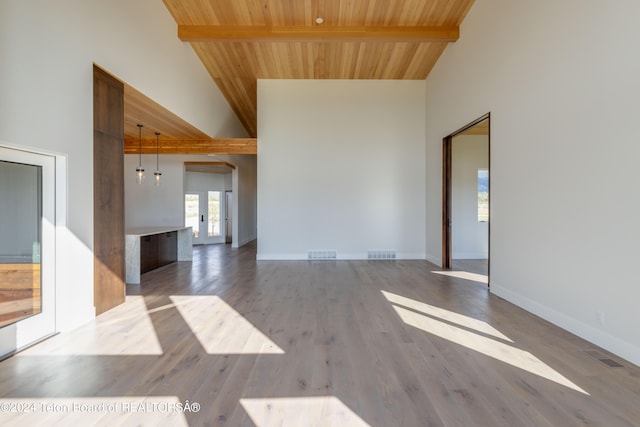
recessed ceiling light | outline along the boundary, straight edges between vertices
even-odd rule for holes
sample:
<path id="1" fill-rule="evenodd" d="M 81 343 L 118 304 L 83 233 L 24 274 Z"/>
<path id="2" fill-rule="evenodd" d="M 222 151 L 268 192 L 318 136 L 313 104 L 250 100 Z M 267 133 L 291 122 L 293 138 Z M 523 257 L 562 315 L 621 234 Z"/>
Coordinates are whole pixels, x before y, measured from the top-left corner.
<path id="1" fill-rule="evenodd" d="M 318 24 L 322 24 L 324 22 L 323 19 L 324 18 L 319 17 L 317 18 L 316 18 L 315 22 Z"/>

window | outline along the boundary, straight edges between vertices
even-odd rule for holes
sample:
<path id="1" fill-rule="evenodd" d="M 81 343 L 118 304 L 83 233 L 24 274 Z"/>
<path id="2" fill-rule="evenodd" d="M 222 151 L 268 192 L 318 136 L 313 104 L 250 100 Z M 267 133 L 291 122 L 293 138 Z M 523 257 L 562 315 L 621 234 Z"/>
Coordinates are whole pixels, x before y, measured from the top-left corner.
<path id="1" fill-rule="evenodd" d="M 0 206 L 0 264 L 0 328 L 41 312 L 41 259 L 42 183 L 42 166 L 0 161 L 0 198 L 3 202 Z"/>
<path id="2" fill-rule="evenodd" d="M 489 222 L 489 182 L 488 169 L 479 169 L 478 172 L 477 186 L 478 192 L 478 222 Z"/>
<path id="3" fill-rule="evenodd" d="M 208 191 L 208 237 L 221 236 L 220 225 L 220 191 Z"/>

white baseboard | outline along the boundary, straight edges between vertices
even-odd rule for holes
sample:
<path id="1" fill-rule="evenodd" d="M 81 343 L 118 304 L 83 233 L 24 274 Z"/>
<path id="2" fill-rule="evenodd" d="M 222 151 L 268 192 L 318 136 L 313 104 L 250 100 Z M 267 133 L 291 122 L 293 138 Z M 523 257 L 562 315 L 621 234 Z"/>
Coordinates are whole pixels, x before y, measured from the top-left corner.
<path id="1" fill-rule="evenodd" d="M 280 254 L 259 253 L 255 256 L 257 260 L 308 260 L 308 253 Z M 338 252 L 335 260 L 368 260 L 368 253 L 340 253 Z M 396 255 L 396 260 L 425 260 L 425 253 L 400 253 Z"/>
<path id="2" fill-rule="evenodd" d="M 256 240 L 257 237 L 251 237 L 241 240 L 237 244 L 232 243 L 232 248 L 238 248 L 247 244 L 255 240 Z"/>
<path id="3" fill-rule="evenodd" d="M 562 313 L 503 287 L 492 282 L 490 289 L 492 293 L 538 316 L 578 336 L 603 348 L 635 364 L 640 366 L 640 348 L 632 344 L 622 340 L 604 331 Z"/>

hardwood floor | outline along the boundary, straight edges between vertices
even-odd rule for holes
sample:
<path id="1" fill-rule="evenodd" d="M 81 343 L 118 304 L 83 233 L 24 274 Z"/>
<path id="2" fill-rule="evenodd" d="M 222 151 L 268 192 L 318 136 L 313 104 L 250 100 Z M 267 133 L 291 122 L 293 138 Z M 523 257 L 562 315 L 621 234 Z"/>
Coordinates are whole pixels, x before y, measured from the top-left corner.
<path id="1" fill-rule="evenodd" d="M 488 293 L 486 286 L 469 286 L 468 280 L 436 273 L 440 269 L 426 261 L 255 261 L 255 243 L 233 251 L 228 245 L 196 246 L 193 263 L 175 263 L 143 275 L 141 285 L 127 286 L 127 301 L 81 328 L 54 337 L 0 363 L 0 423 L 4 425 L 96 425 L 359 426 L 635 426 L 640 418 L 640 369 Z"/>
<path id="2" fill-rule="evenodd" d="M 488 259 L 454 259 L 451 264 L 452 270 L 457 270 L 484 275 L 488 274 Z"/>

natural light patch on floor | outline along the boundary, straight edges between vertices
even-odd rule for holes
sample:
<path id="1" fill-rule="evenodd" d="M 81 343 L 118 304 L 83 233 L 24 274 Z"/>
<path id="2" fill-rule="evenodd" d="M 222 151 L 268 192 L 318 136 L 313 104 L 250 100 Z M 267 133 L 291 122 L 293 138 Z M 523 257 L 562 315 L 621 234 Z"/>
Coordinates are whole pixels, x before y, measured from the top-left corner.
<path id="1" fill-rule="evenodd" d="M 508 364 L 557 383 L 587 395 L 588 393 L 565 377 L 527 351 L 522 350 L 502 342 L 451 324 L 454 323 L 467 328 L 477 320 L 446 310 L 430 306 L 421 302 L 382 291 L 385 296 L 390 302 L 398 305 L 392 305 L 399 316 L 406 324 L 496 359 Z M 464 324 L 453 319 L 466 319 Z M 478 328 L 471 328 L 482 332 Z"/>
<path id="2" fill-rule="evenodd" d="M 432 271 L 432 273 L 442 275 L 448 276 L 481 283 L 488 284 L 488 276 L 480 274 L 463 271 Z"/>
<path id="3" fill-rule="evenodd" d="M 258 427 L 285 426 L 336 426 L 365 427 L 370 425 L 364 421 L 339 399 L 333 396 L 321 396 L 319 397 L 278 398 L 241 399 L 240 402 L 254 423 Z"/>
<path id="4" fill-rule="evenodd" d="M 12 426 L 20 427 L 29 426 L 48 426 L 52 425 L 73 427 L 82 426 L 174 426 L 180 427 L 189 425 L 184 414 L 193 411 L 192 403 L 187 401 L 181 402 L 176 396 L 146 397 L 126 396 L 128 397 L 88 397 L 20 399 L 3 398 L 2 403 L 4 410 L 0 412 L 0 423 L 3 427 Z"/>
<path id="5" fill-rule="evenodd" d="M 171 299 L 205 350 L 209 354 L 284 354 L 283 350 L 246 319 L 220 298 L 216 296 L 170 296 Z"/>
<path id="6" fill-rule="evenodd" d="M 41 343 L 19 354 L 19 356 L 42 355 L 159 355 L 163 353 L 162 349 L 158 340 L 143 297 L 139 296 L 127 296 L 125 303 L 118 306 L 99 316 L 95 319 L 70 333 L 63 333 Z"/>
<path id="7" fill-rule="evenodd" d="M 437 307 L 418 301 L 389 292 L 385 291 L 381 291 L 387 300 L 392 303 L 398 304 L 411 309 L 464 327 L 470 329 L 507 341 L 512 342 L 512 340 L 487 323 L 483 321 L 467 316 Z"/>

